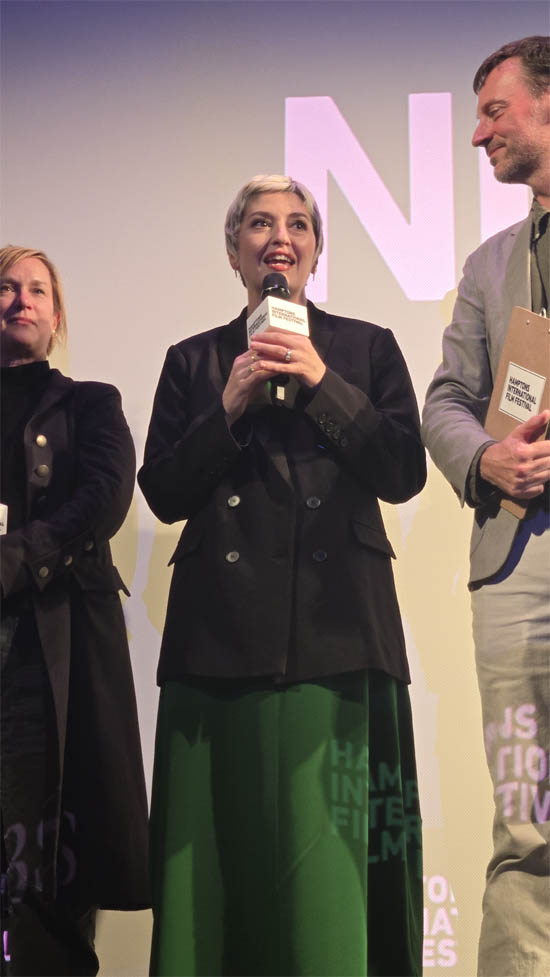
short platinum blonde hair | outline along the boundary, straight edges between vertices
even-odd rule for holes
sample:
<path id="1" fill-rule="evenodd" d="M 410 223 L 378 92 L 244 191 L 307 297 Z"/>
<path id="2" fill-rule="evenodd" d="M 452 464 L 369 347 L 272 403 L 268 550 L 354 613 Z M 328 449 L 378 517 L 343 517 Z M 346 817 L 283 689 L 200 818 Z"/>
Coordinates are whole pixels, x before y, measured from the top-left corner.
<path id="1" fill-rule="evenodd" d="M 225 223 L 225 237 L 227 253 L 231 257 L 236 258 L 238 254 L 239 235 L 243 217 L 248 202 L 253 196 L 264 193 L 286 192 L 295 194 L 302 200 L 312 222 L 316 243 L 314 258 L 315 263 L 321 252 L 324 245 L 321 215 L 315 199 L 307 187 L 290 177 L 277 174 L 257 175 L 241 188 L 228 210 Z"/>
<path id="2" fill-rule="evenodd" d="M 5 276 L 11 267 L 22 259 L 29 258 L 35 258 L 43 262 L 49 271 L 52 287 L 54 309 L 58 317 L 58 323 L 56 329 L 49 342 L 47 350 L 48 355 L 56 343 L 65 344 L 67 335 L 67 319 L 62 286 L 58 272 L 54 265 L 43 251 L 11 245 L 0 248 L 0 276 Z"/>

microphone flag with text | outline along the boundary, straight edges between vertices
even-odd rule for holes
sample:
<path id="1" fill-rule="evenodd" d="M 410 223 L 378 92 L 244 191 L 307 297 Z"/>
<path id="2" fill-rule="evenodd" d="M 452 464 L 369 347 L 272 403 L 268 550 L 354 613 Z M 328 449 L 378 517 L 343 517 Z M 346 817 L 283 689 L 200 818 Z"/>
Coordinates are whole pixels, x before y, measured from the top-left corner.
<path id="1" fill-rule="evenodd" d="M 277 328 L 298 333 L 309 336 L 308 318 L 306 306 L 291 302 L 289 298 L 290 294 L 286 277 L 280 273 L 272 273 L 265 276 L 262 283 L 262 302 L 247 319 L 248 346 L 253 337 L 269 328 Z"/>
<path id="2" fill-rule="evenodd" d="M 286 277 L 281 273 L 274 272 L 265 276 L 262 282 L 262 302 L 247 319 L 247 334 L 249 348 L 251 339 L 268 329 L 275 328 L 298 333 L 309 336 L 308 316 L 306 306 L 297 304 L 290 301 L 290 293 Z M 274 404 L 283 405 L 285 400 L 285 387 L 289 380 L 289 374 L 282 374 L 270 382 L 271 397 Z"/>

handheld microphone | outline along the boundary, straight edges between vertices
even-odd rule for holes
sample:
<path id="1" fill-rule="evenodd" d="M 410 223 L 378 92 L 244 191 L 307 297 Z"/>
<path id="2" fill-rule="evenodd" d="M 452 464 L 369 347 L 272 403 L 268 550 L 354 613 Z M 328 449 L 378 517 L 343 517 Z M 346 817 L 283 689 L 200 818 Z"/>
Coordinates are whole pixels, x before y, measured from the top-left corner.
<path id="1" fill-rule="evenodd" d="M 284 299 L 290 302 L 290 292 L 287 280 L 285 274 L 274 272 L 265 276 L 262 283 L 262 300 L 269 296 L 276 298 Z"/>
<path id="2" fill-rule="evenodd" d="M 274 272 L 265 276 L 262 283 L 262 301 L 269 297 L 274 298 L 288 302 L 290 301 L 290 292 L 287 280 L 285 274 Z M 285 388 L 288 383 L 290 378 L 288 374 L 281 374 L 274 380 L 269 383 L 271 399 L 274 405 L 282 405 L 285 400 Z"/>
<path id="3" fill-rule="evenodd" d="M 274 272 L 265 276 L 262 282 L 262 301 L 258 307 L 247 320 L 248 343 L 255 336 L 270 328 L 277 328 L 302 334 L 308 336 L 309 332 L 306 306 L 296 304 L 290 301 L 290 291 L 286 277 L 281 273 Z M 292 406 L 285 403 L 285 389 L 290 379 L 289 374 L 278 374 L 269 381 L 270 392 L 272 403 L 277 406 Z M 294 397 L 290 393 L 288 398 L 291 402 L 295 397 L 295 390 Z"/>

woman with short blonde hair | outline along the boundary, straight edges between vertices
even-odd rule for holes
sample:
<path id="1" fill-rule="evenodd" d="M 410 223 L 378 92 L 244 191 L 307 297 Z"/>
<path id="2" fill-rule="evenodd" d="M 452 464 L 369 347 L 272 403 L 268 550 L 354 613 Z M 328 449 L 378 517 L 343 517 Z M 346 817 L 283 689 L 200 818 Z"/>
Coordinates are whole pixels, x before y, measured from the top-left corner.
<path id="1" fill-rule="evenodd" d="M 247 290 L 247 307 L 230 322 L 170 347 L 157 389 L 139 482 L 154 513 L 165 523 L 188 520 L 172 559 L 173 573 L 158 671 L 160 688 L 151 820 L 154 925 L 151 975 L 420 975 L 422 964 L 422 880 L 420 823 L 405 648 L 391 567 L 393 551 L 386 536 L 378 501 L 403 502 L 423 488 L 426 472 L 415 397 L 403 358 L 391 332 L 372 324 L 325 313 L 306 300 L 306 288 L 324 243 L 319 211 L 309 191 L 294 180 L 278 175 L 256 177 L 242 188 L 229 208 L 225 228 L 228 259 Z M 310 335 L 270 327 L 247 342 L 247 317 L 256 311 L 273 275 L 307 316 Z"/>

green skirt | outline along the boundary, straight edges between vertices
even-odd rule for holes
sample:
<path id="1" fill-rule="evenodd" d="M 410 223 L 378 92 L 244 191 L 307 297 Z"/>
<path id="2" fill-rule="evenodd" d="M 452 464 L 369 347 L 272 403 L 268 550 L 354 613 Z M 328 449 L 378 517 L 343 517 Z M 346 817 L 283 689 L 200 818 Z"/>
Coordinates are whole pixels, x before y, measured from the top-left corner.
<path id="1" fill-rule="evenodd" d="M 380 672 L 362 672 L 283 687 L 226 682 L 168 683 L 162 688 L 159 708 L 151 821 L 154 926 L 150 971 L 156 977 L 195 975 L 355 975 L 420 976 L 422 964 L 422 880 L 421 827 L 408 688 Z"/>

